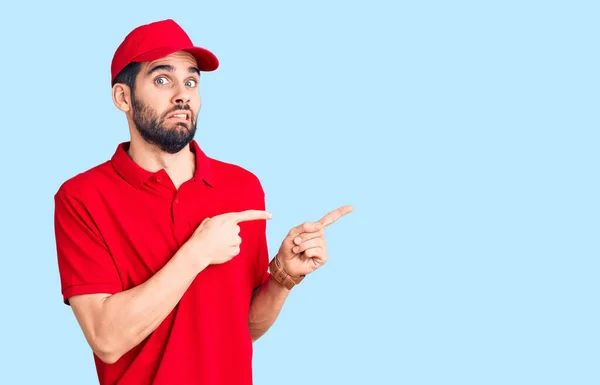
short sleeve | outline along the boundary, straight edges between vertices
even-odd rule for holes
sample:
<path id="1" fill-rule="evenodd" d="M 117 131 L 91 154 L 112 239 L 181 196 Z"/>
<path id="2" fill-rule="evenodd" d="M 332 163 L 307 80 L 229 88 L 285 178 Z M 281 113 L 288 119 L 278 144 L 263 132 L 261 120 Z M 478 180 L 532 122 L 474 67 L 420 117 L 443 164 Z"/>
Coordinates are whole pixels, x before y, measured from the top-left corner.
<path id="1" fill-rule="evenodd" d="M 258 221 L 259 230 L 257 248 L 257 268 L 255 276 L 255 282 L 254 289 L 255 289 L 262 285 L 270 276 L 268 269 L 270 260 L 266 232 L 267 220 Z M 258 210 L 266 210 L 265 194 L 261 187 L 261 196 Z"/>
<path id="2" fill-rule="evenodd" d="M 55 203 L 54 224 L 58 263 L 62 294 L 64 303 L 69 305 L 69 298 L 74 295 L 102 293 L 113 294 L 123 290 L 122 283 L 112 257 L 95 223 L 88 210 L 82 202 L 61 188 L 54 197 Z"/>

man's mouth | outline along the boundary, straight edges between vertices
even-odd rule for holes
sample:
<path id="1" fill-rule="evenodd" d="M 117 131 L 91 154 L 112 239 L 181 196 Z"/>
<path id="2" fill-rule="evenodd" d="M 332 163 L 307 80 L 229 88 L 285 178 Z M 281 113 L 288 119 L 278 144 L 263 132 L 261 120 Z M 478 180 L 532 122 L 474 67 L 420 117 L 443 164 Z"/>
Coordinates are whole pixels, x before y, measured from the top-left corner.
<path id="1" fill-rule="evenodd" d="M 167 119 L 173 119 L 180 120 L 188 122 L 190 119 L 190 113 L 188 112 L 180 112 L 182 111 L 178 112 L 172 113 L 167 116 Z"/>

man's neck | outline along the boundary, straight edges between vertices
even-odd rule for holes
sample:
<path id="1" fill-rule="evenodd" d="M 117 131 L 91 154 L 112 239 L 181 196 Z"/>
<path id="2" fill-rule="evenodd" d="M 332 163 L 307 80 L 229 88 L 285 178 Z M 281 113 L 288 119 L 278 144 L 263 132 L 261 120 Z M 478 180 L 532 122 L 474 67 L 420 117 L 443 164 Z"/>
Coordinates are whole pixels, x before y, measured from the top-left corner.
<path id="1" fill-rule="evenodd" d="M 164 168 L 177 189 L 182 184 L 193 177 L 195 170 L 195 158 L 194 154 L 190 149 L 190 145 L 185 146 L 182 150 L 177 153 L 173 154 L 166 153 L 156 146 L 149 144 L 143 140 L 135 140 L 138 138 L 132 138 L 128 151 L 128 154 L 134 162 L 144 169 L 154 173 Z"/>

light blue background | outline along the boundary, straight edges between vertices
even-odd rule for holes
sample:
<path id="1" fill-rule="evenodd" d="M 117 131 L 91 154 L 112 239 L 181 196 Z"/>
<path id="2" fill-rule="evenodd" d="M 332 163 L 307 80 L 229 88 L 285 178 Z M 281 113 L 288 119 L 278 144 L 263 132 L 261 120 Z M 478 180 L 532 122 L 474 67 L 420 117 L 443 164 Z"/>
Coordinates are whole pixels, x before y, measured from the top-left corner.
<path id="1" fill-rule="evenodd" d="M 212 49 L 222 62 L 217 72 L 202 74 L 201 86 L 203 102 L 197 139 L 209 156 L 244 166 L 261 177 L 274 218 L 268 225 L 269 246 L 274 253 L 289 228 L 348 203 L 356 210 L 327 230 L 330 262 L 294 289 L 273 329 L 255 344 L 255 384 L 598 384 L 600 352 L 598 297 L 600 209 L 599 202 L 599 2 L 567 1 L 431 1 L 173 2 L 35 3 L 27 1 L 3 5 L 1 32 L 2 115 L 1 286 L 2 294 L 0 384 L 97 384 L 91 353 L 70 309 L 62 304 L 53 235 L 53 195 L 64 180 L 110 158 L 118 143 L 129 139 L 125 118 L 111 103 L 109 66 L 114 50 L 132 28 L 152 21 L 174 17 L 197 44 Z"/>

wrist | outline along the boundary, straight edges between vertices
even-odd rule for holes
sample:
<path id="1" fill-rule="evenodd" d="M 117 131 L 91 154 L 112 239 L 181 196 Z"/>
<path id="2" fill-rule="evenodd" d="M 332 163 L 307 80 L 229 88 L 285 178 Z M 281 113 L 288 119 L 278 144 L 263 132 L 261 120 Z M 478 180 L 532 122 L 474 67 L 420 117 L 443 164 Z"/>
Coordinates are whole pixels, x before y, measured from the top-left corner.
<path id="1" fill-rule="evenodd" d="M 304 275 L 296 277 L 297 276 L 292 276 L 285 270 L 284 266 L 277 255 L 271 260 L 269 267 L 271 276 L 275 281 L 284 286 L 290 291 L 294 286 L 298 284 L 304 279 Z"/>
<path id="2" fill-rule="evenodd" d="M 186 260 L 190 267 L 196 274 L 200 272 L 210 265 L 211 263 L 210 259 L 207 254 L 203 252 L 201 247 L 188 241 L 180 248 L 176 255 Z"/>

